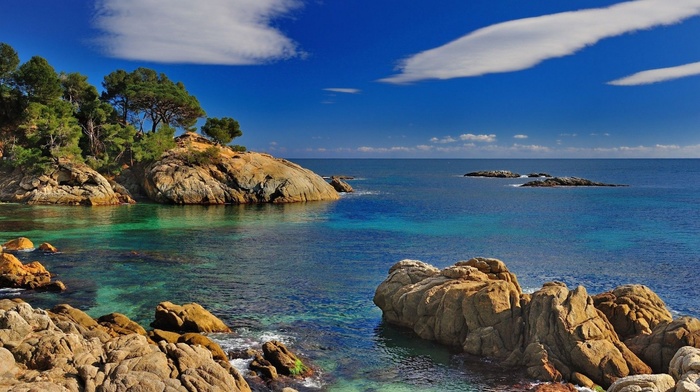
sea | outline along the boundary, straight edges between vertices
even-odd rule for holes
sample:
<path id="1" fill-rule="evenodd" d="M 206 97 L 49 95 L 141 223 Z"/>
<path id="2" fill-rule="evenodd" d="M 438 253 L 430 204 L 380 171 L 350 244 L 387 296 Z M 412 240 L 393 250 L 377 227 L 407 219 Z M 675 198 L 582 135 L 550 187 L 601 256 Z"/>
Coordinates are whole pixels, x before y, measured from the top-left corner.
<path id="1" fill-rule="evenodd" d="M 478 256 L 500 258 L 517 277 L 525 291 L 534 292 L 546 282 L 559 280 L 572 289 L 582 284 L 591 296 L 630 283 L 647 285 L 661 297 L 673 314 L 700 317 L 700 159 L 557 160 L 445 159 L 438 160 L 302 159 L 291 160 L 323 176 L 346 175 L 355 191 L 335 201 L 277 205 L 179 206 L 143 203 L 108 207 L 67 207 L 0 204 L 0 243 L 24 235 L 37 244 L 48 241 L 62 252 L 51 256 L 29 251 L 18 254 L 24 262 L 38 260 L 69 287 L 63 294 L 4 289 L 0 297 L 19 297 L 42 309 L 66 302 L 95 317 L 114 312 L 122 312 L 148 329 L 158 302 L 199 303 L 232 327 L 235 333 L 212 335 L 226 351 L 259 346 L 267 340 L 281 340 L 316 369 L 315 375 L 293 386 L 301 391 L 525 391 L 533 385 L 521 371 L 503 368 L 497 361 L 467 356 L 454 349 L 418 339 L 412 332 L 386 324 L 372 300 L 376 287 L 386 278 L 390 266 L 403 259 L 421 260 L 441 268 Z M 557 176 L 575 176 L 626 187 L 519 188 L 531 178 L 502 179 L 464 177 L 465 173 L 479 170 L 509 170 L 523 174 L 544 172 Z M 235 360 L 234 365 L 245 370 L 245 360 Z"/>

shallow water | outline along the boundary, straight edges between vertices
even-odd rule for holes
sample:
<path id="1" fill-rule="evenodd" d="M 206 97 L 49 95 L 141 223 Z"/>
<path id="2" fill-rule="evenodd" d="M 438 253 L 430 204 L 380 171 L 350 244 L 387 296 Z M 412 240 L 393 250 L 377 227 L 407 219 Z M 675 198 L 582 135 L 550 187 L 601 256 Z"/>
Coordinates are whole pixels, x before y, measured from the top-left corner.
<path id="1" fill-rule="evenodd" d="M 0 296 L 20 296 L 36 306 L 47 307 L 66 302 L 96 317 L 116 310 L 147 326 L 159 301 L 198 302 L 233 326 L 239 334 L 216 337 L 225 347 L 234 348 L 277 336 L 318 366 L 320 376 L 298 387 L 303 390 L 364 391 L 410 390 L 459 391 L 515 390 L 527 388 L 519 383 L 522 375 L 501 371 L 497 364 L 461 355 L 381 323 L 381 311 L 372 304 L 372 295 L 392 264 L 404 258 L 418 259 L 442 267 L 476 256 L 496 257 L 506 262 L 525 289 L 533 291 L 549 280 L 559 280 L 571 287 L 584 285 L 592 295 L 626 283 L 642 283 L 654 289 L 675 313 L 700 316 L 700 160 L 298 160 L 300 164 L 322 175 L 351 175 L 358 178 L 349 182 L 358 193 L 343 196 L 340 201 L 281 205 L 230 206 L 164 206 L 149 204 L 97 208 L 0 205 L 0 241 L 24 235 L 37 243 L 48 241 L 63 251 L 58 255 L 19 254 L 24 261 L 39 260 L 68 285 L 68 291 L 60 294 L 2 291 Z M 525 174 L 537 171 L 630 185 L 622 188 L 576 188 L 542 189 L 514 187 L 528 179 L 486 179 L 462 177 L 467 171 L 505 169 Z"/>

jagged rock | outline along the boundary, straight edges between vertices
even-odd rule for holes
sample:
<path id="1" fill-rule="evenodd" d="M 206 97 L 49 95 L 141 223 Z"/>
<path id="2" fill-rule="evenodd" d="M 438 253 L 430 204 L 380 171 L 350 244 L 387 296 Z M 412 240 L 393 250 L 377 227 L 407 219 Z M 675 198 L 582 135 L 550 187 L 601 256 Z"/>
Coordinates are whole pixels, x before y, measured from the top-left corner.
<path id="1" fill-rule="evenodd" d="M 259 353 L 256 353 L 249 365 L 249 369 L 255 372 L 259 377 L 270 380 L 276 380 L 279 376 L 276 369 L 274 365 L 267 360 Z"/>
<path id="2" fill-rule="evenodd" d="M 607 392 L 670 392 L 674 390 L 676 384 L 673 378 L 667 374 L 651 374 L 649 375 L 637 375 L 629 376 L 616 380 L 607 390 Z"/>
<path id="3" fill-rule="evenodd" d="M 247 152 L 242 153 L 218 146 L 196 134 L 188 133 L 176 139 L 179 147 L 168 151 L 156 162 L 146 167 L 144 171 L 142 187 L 150 199 L 160 203 L 183 204 L 211 204 L 278 203 L 299 202 L 321 200 L 335 200 L 339 198 L 338 193 L 320 176 L 289 161 L 275 158 L 266 154 Z M 205 151 L 210 148 L 218 149 L 218 157 L 210 162 L 191 163 L 188 156 L 195 152 Z"/>
<path id="4" fill-rule="evenodd" d="M 354 192 L 354 191 L 351 185 L 350 185 L 342 179 L 336 176 L 332 176 L 330 181 L 330 185 L 338 192 L 343 193 L 350 193 Z"/>
<path id="5" fill-rule="evenodd" d="M 310 376 L 312 372 L 311 368 L 307 366 L 293 353 L 282 343 L 277 341 L 271 341 L 264 343 L 262 347 L 264 358 L 272 364 L 276 369 L 278 374 L 295 377 L 302 378 Z"/>
<path id="6" fill-rule="evenodd" d="M 35 248 L 32 241 L 25 237 L 21 237 L 8 241 L 2 245 L 2 249 L 6 251 L 17 251 L 32 250 Z"/>
<path id="7" fill-rule="evenodd" d="M 131 193 L 126 187 L 120 184 L 113 180 L 109 180 L 109 184 L 110 184 L 114 192 L 117 196 L 121 204 L 135 204 L 136 202 Z"/>
<path id="8" fill-rule="evenodd" d="M 40 244 L 38 248 L 41 251 L 45 253 L 57 253 L 59 252 L 57 248 L 50 244 L 50 243 L 45 242 L 41 244 Z"/>
<path id="9" fill-rule="evenodd" d="M 51 275 L 42 264 L 37 261 L 32 262 L 25 265 L 13 255 L 8 253 L 0 253 L 0 287 L 8 287 L 58 291 L 65 290 L 65 285 L 59 281 L 51 282 Z"/>
<path id="10" fill-rule="evenodd" d="M 0 174 L 0 201 L 33 204 L 89 205 L 108 205 L 121 204 L 119 197 L 114 191 L 107 179 L 86 165 L 74 163 L 63 160 L 54 165 L 49 174 L 42 175 L 25 172 L 19 168 L 12 171 L 3 170 Z"/>
<path id="11" fill-rule="evenodd" d="M 670 322 L 663 322 L 656 326 L 650 335 L 639 335 L 625 341 L 626 345 L 641 358 L 657 373 L 668 373 L 670 361 L 679 349 L 685 346 L 689 346 L 700 348 L 700 320 L 690 317 L 682 317 Z"/>
<path id="12" fill-rule="evenodd" d="M 539 172 L 541 173 L 531 173 L 527 175 L 527 177 L 532 178 L 549 178 L 553 177 L 553 176 L 547 173 Z"/>
<path id="13" fill-rule="evenodd" d="M 543 180 L 532 181 L 521 185 L 523 187 L 568 187 L 583 186 L 590 187 L 588 186 L 603 187 L 616 187 L 627 186 L 625 185 L 611 184 L 596 182 L 586 179 L 575 177 L 554 177 Z"/>
<path id="14" fill-rule="evenodd" d="M 595 307 L 603 312 L 614 328 L 618 335 L 623 341 L 636 335 L 643 334 L 649 335 L 659 323 L 672 321 L 672 316 L 661 299 L 647 287 L 642 285 L 625 285 L 608 292 L 593 296 Z"/>
<path id="15" fill-rule="evenodd" d="M 99 317 L 97 321 L 100 325 L 111 331 L 114 336 L 121 335 L 138 334 L 144 336 L 148 336 L 146 330 L 139 324 L 131 320 L 126 316 L 120 313 L 110 313 L 110 314 Z"/>
<path id="16" fill-rule="evenodd" d="M 160 329 L 155 329 L 148 332 L 148 337 L 155 342 L 165 341 L 169 343 L 177 343 L 181 335 L 178 333 L 169 331 L 165 331 Z"/>
<path id="17" fill-rule="evenodd" d="M 492 171 L 481 171 L 471 172 L 464 175 L 466 177 L 479 177 L 500 178 L 518 178 L 522 175 L 506 170 L 494 170 Z"/>
<path id="18" fill-rule="evenodd" d="M 156 308 L 155 315 L 155 320 L 151 323 L 151 327 L 174 332 L 202 332 L 206 333 L 215 332 L 231 332 L 231 329 L 220 320 L 197 303 L 190 303 L 180 306 L 167 301 L 159 304 Z"/>
<path id="19" fill-rule="evenodd" d="M 212 355 L 214 360 L 219 361 L 227 361 L 228 357 L 221 347 L 216 343 L 207 337 L 201 334 L 197 333 L 185 333 L 178 338 L 177 343 L 184 343 L 190 345 L 198 345 L 203 347 L 210 351 Z"/>
<path id="20" fill-rule="evenodd" d="M 373 301 L 382 309 L 386 322 L 410 328 L 420 337 L 453 346 L 461 347 L 464 352 L 504 360 L 505 365 L 526 366 L 529 376 L 547 381 L 567 380 L 607 386 L 618 378 L 633 374 L 648 374 L 652 370 L 623 344 L 604 315 L 595 308 L 592 299 L 582 286 L 570 292 L 563 283 L 549 283 L 531 295 L 523 294 L 515 276 L 509 272 L 503 263 L 495 259 L 476 258 L 465 262 L 461 262 L 440 271 L 422 262 L 405 260 L 392 266 L 387 279 L 379 285 Z"/>
<path id="21" fill-rule="evenodd" d="M 686 346 L 678 350 L 672 359 L 669 366 L 669 372 L 673 379 L 677 381 L 676 392 L 696 392 L 700 391 L 700 349 L 696 347 Z"/>

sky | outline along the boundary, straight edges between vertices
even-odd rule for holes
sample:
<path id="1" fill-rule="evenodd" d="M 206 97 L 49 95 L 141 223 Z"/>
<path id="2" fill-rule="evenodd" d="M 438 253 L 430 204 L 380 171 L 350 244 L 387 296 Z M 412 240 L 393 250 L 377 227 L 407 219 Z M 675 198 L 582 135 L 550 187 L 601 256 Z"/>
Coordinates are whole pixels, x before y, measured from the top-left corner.
<path id="1" fill-rule="evenodd" d="M 232 117 L 239 121 L 244 135 L 232 143 L 287 158 L 700 158 L 700 0 L 634 0 L 630 1 L 578 0 L 438 0 L 45 0 L 0 0 L 0 40 L 14 47 L 23 62 L 36 55 L 46 58 L 57 71 L 83 73 L 99 90 L 104 76 L 119 69 L 151 68 L 182 84 L 197 97 L 209 117 Z"/>

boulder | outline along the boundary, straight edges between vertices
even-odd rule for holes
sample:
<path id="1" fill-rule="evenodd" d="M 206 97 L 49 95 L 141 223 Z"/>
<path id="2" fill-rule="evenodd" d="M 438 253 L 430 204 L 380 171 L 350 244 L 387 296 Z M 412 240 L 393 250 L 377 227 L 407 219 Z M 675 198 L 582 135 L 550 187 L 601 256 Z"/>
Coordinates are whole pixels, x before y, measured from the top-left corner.
<path id="1" fill-rule="evenodd" d="M 506 170 L 492 170 L 490 171 L 477 171 L 468 173 L 463 176 L 468 177 L 478 177 L 499 178 L 518 178 L 522 175 Z"/>
<path id="2" fill-rule="evenodd" d="M 191 346 L 197 345 L 205 348 L 210 351 L 214 360 L 219 361 L 228 361 L 228 357 L 221 347 L 216 343 L 207 337 L 203 335 L 198 333 L 194 333 L 190 332 L 182 335 L 177 339 L 177 343 L 184 343 Z"/>
<path id="3" fill-rule="evenodd" d="M 110 314 L 101 316 L 96 320 L 99 324 L 109 330 L 113 336 L 136 334 L 144 336 L 148 336 L 146 330 L 139 324 L 131 320 L 126 316 L 120 313 L 110 313 Z"/>
<path id="4" fill-rule="evenodd" d="M 150 199 L 159 203 L 176 204 L 233 204 L 256 203 L 281 203 L 323 200 L 337 200 L 340 196 L 322 177 L 289 161 L 275 158 L 266 154 L 247 152 L 238 152 L 219 146 L 196 134 L 189 133 L 177 138 L 178 147 L 168 151 L 156 162 L 146 167 L 143 174 L 135 176 L 143 179 L 142 188 Z M 193 153 L 206 151 L 211 148 L 217 149 L 217 158 L 209 162 L 194 163 L 188 157 Z"/>
<path id="5" fill-rule="evenodd" d="M 607 390 L 607 392 L 669 392 L 674 391 L 676 383 L 671 375 L 665 374 L 651 374 L 649 375 L 637 375 L 629 376 L 616 380 Z"/>
<path id="6" fill-rule="evenodd" d="M 309 376 L 313 373 L 310 367 L 307 366 L 293 353 L 282 343 L 277 341 L 270 341 L 263 344 L 262 348 L 264 357 L 268 362 L 274 366 L 278 374 L 299 378 L 304 378 Z"/>
<path id="7" fill-rule="evenodd" d="M 678 350 L 672 359 L 669 366 L 669 372 L 673 379 L 677 381 L 676 388 L 676 392 L 696 392 L 700 391 L 700 349 L 696 347 L 686 346 Z"/>
<path id="8" fill-rule="evenodd" d="M 123 203 L 114 191 L 108 180 L 85 164 L 73 163 L 63 159 L 59 163 L 53 165 L 48 174 L 38 174 L 24 171 L 20 168 L 10 171 L 6 169 L 0 173 L 0 201 L 47 205 L 51 204 L 70 205 L 113 205 Z"/>
<path id="9" fill-rule="evenodd" d="M 45 243 L 40 244 L 38 248 L 41 251 L 45 253 L 57 253 L 59 252 L 58 249 L 49 243 L 47 242 L 43 242 Z"/>
<path id="10" fill-rule="evenodd" d="M 33 250 L 35 247 L 32 241 L 25 237 L 21 237 L 8 241 L 2 245 L 2 249 L 6 251 L 22 251 Z"/>
<path id="11" fill-rule="evenodd" d="M 231 332 L 231 329 L 227 326 L 219 319 L 197 303 L 190 303 L 180 306 L 167 301 L 159 304 L 156 308 L 155 315 L 155 320 L 150 324 L 154 328 L 175 332 L 201 332 L 205 333 L 218 332 Z"/>
<path id="12" fill-rule="evenodd" d="M 36 261 L 26 264 L 24 264 L 12 254 L 6 253 L 0 253 L 0 287 L 25 288 L 25 289 L 48 290 L 58 291 L 65 290 L 63 283 L 56 281 L 52 282 L 51 275 L 42 264 Z"/>
<path id="13" fill-rule="evenodd" d="M 623 341 L 634 336 L 641 334 L 649 335 L 656 326 L 663 322 L 672 322 L 672 317 L 665 304 L 656 294 L 647 287 L 642 285 L 624 285 L 605 293 L 593 296 L 595 307 L 605 314 L 619 336 Z"/>
<path id="14" fill-rule="evenodd" d="M 621 187 L 626 185 L 609 184 L 605 183 L 596 182 L 586 179 L 575 177 L 555 177 L 542 180 L 531 181 L 521 185 L 523 187 L 577 187 L 581 186 L 586 187 Z"/>
<path id="15" fill-rule="evenodd" d="M 507 365 L 524 366 L 531 377 L 547 381 L 569 380 L 589 386 L 600 385 L 607 386 L 617 379 L 632 374 L 647 374 L 652 370 L 624 345 L 605 316 L 594 307 L 594 302 L 582 286 L 571 291 L 562 283 L 550 282 L 531 295 L 523 293 L 516 278 L 499 259 L 475 258 L 440 270 L 416 260 L 404 260 L 391 267 L 388 278 L 378 286 L 373 301 L 383 310 L 384 321 L 412 329 L 419 337 L 460 348 L 463 352 L 502 360 Z"/>
<path id="16" fill-rule="evenodd" d="M 330 181 L 330 185 L 338 192 L 343 193 L 349 193 L 354 192 L 354 189 L 347 182 L 340 178 L 336 176 L 332 176 Z"/>
<path id="17" fill-rule="evenodd" d="M 670 322 L 663 322 L 657 325 L 649 335 L 639 335 L 625 341 L 626 345 L 641 358 L 657 373 L 669 373 L 669 363 L 679 349 L 685 346 L 689 346 L 700 348 L 700 320 L 690 317 L 681 317 Z"/>
<path id="18" fill-rule="evenodd" d="M 567 383 L 542 383 L 531 389 L 531 392 L 578 392 L 578 390 L 573 384 Z"/>

